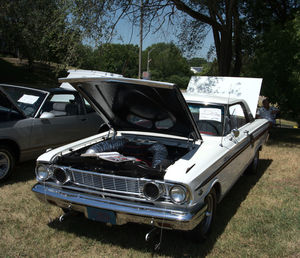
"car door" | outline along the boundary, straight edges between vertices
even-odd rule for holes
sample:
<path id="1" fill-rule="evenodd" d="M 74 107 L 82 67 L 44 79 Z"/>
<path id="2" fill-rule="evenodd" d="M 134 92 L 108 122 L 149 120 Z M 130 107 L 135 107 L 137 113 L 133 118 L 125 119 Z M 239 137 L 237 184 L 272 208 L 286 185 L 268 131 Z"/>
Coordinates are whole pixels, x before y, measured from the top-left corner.
<path id="1" fill-rule="evenodd" d="M 34 120 L 32 129 L 34 137 L 32 137 L 32 145 L 39 145 L 43 151 L 50 147 L 62 145 L 82 138 L 87 136 L 89 118 L 87 117 L 80 97 L 77 92 L 69 92 L 67 93 L 60 93 L 52 94 L 49 96 L 41 109 L 39 116 Z M 52 117 L 45 118 L 41 118 L 42 114 L 46 112 L 52 114 Z"/>
<path id="2" fill-rule="evenodd" d="M 100 116 L 92 107 L 87 101 L 86 99 L 82 98 L 81 97 L 85 112 L 85 124 L 86 122 L 85 130 L 81 133 L 83 133 L 82 137 L 87 137 L 85 136 L 93 135 L 99 132 L 100 127 L 104 122 Z"/>
<path id="3" fill-rule="evenodd" d="M 254 155 L 254 150 L 252 142 L 252 134 L 254 129 L 251 127 L 251 123 L 250 119 L 245 111 L 246 111 L 244 104 L 242 102 L 232 105 L 230 105 L 228 109 L 228 116 L 229 118 L 228 123 L 232 131 L 225 136 L 224 135 L 223 146 L 226 150 L 225 154 L 223 158 L 226 165 L 223 172 L 220 176 L 220 180 L 222 180 L 223 186 L 223 191 L 227 192 L 244 171 L 247 166 L 251 161 Z M 234 136 L 234 130 L 237 133 Z"/>

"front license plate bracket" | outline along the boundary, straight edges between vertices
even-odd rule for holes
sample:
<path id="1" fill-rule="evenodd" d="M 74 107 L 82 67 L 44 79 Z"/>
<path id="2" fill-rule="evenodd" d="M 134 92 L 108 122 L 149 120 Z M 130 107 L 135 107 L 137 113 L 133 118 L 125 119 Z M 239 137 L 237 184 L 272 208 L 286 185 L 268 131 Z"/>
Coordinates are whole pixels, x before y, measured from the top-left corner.
<path id="1" fill-rule="evenodd" d="M 116 223 L 116 216 L 115 212 L 108 210 L 91 207 L 87 207 L 87 211 L 88 219 L 105 223 L 109 223 L 113 225 L 117 224 Z"/>

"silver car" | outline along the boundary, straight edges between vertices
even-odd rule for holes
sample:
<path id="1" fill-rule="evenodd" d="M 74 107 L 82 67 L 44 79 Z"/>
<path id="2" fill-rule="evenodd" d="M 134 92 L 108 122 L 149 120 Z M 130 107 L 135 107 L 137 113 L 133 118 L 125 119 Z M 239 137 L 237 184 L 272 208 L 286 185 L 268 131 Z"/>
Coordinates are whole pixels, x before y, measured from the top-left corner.
<path id="1" fill-rule="evenodd" d="M 98 133 L 102 122 L 100 117 L 77 91 L 58 88 L 43 90 L 11 85 L 0 84 L 0 181 L 2 181 L 10 175 L 16 162 L 19 162 L 33 159 L 50 148 L 68 143 L 78 139 Z"/>

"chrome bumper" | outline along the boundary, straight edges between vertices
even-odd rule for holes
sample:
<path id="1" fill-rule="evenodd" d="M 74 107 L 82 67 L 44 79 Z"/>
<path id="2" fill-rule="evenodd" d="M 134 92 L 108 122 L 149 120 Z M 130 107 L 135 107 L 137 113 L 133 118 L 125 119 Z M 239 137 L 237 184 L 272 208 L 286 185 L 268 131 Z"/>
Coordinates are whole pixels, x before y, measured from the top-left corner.
<path id="1" fill-rule="evenodd" d="M 180 230 L 191 230 L 197 226 L 202 220 L 204 218 L 207 206 L 202 207 L 194 212 L 190 212 L 161 208 L 145 204 L 141 204 L 130 202 L 103 198 L 101 197 L 77 192 L 40 184 L 37 184 L 33 186 L 32 190 L 36 195 L 40 201 L 52 204 L 64 208 L 84 213 L 84 214 L 88 219 L 88 207 L 91 207 L 114 212 L 116 219 L 116 223 L 114 224 L 121 225 L 130 222 L 150 225 L 164 228 Z"/>

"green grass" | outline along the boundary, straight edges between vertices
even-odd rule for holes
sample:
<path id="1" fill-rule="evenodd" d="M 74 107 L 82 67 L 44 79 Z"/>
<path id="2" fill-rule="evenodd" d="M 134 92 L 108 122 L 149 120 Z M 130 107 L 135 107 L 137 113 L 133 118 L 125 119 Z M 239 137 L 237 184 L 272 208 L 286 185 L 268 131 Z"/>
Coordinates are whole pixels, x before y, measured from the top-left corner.
<path id="1" fill-rule="evenodd" d="M 71 217 L 63 223 L 59 223 L 58 218 L 61 213 L 59 208 L 39 202 L 31 191 L 31 187 L 35 184 L 34 173 L 34 162 L 28 162 L 18 165 L 15 173 L 9 181 L 0 186 L 0 256 L 7 257 L 17 257 L 21 256 L 40 257 L 148 257 L 156 256 L 161 257 L 294 257 L 300 257 L 300 172 L 299 168 L 300 146 L 300 130 L 292 129 L 280 129 L 274 128 L 270 140 L 261 153 L 259 171 L 257 175 L 243 175 L 219 205 L 215 226 L 211 235 L 207 241 L 201 244 L 193 242 L 187 235 L 176 231 L 163 231 L 162 240 L 162 250 L 154 255 L 151 246 L 146 244 L 143 237 L 149 228 L 141 225 L 131 224 L 110 227 L 100 223 L 90 221 L 81 216 Z"/>

